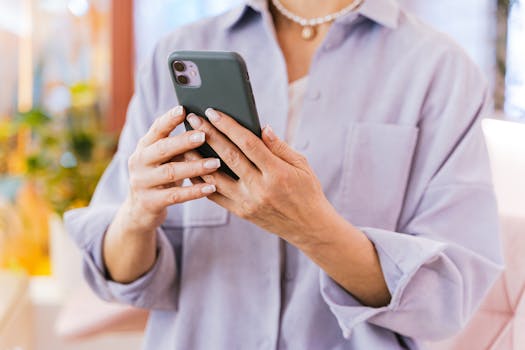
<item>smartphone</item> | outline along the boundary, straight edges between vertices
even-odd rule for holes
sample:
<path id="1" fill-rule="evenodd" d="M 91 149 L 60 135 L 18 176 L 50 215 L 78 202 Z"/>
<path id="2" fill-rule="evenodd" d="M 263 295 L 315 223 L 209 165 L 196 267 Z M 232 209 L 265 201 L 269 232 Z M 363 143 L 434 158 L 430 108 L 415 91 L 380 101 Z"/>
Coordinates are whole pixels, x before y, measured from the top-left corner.
<path id="1" fill-rule="evenodd" d="M 205 110 L 210 107 L 230 115 L 240 124 L 251 131 L 257 136 L 261 138 L 261 129 L 246 65 L 243 59 L 238 53 L 217 51 L 175 51 L 169 55 L 169 65 L 170 73 L 179 104 L 184 106 L 188 114 L 193 113 L 205 118 Z M 196 150 L 205 158 L 212 157 L 219 158 L 218 154 L 206 143 Z M 237 180 L 238 176 L 221 160 L 221 170 Z M 186 130 L 192 130 L 191 126 L 185 121 Z"/>

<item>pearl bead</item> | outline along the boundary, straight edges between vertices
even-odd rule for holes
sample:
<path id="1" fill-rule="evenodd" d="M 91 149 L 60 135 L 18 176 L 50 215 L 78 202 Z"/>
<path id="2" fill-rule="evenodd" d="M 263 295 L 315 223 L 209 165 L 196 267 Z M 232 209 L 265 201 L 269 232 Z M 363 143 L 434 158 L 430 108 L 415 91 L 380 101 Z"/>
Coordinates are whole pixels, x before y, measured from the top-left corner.
<path id="1" fill-rule="evenodd" d="M 314 38 L 316 34 L 316 31 L 314 27 L 310 26 L 304 26 L 301 34 L 303 39 L 308 40 L 310 40 Z"/>

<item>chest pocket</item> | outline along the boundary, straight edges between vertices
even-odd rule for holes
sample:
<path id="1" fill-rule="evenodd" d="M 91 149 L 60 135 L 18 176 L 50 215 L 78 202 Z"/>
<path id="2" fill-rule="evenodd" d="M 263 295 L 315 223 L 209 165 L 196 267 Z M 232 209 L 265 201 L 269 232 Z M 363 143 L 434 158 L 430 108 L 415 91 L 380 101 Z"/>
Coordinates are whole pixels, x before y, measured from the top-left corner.
<path id="1" fill-rule="evenodd" d="M 167 228 L 187 228 L 194 227 L 217 226 L 228 224 L 229 212 L 224 208 L 205 198 L 203 198 L 176 205 L 168 208 L 168 216 L 163 226 Z"/>
<path id="2" fill-rule="evenodd" d="M 417 140 L 418 128 L 411 126 L 404 126 L 389 124 L 355 123 L 350 127 L 346 143 L 343 164 L 343 174 L 341 195 L 339 203 L 343 216 L 355 225 L 373 227 L 392 230 L 396 228 L 398 218 L 402 209 L 405 192 L 410 174 L 413 155 Z"/>

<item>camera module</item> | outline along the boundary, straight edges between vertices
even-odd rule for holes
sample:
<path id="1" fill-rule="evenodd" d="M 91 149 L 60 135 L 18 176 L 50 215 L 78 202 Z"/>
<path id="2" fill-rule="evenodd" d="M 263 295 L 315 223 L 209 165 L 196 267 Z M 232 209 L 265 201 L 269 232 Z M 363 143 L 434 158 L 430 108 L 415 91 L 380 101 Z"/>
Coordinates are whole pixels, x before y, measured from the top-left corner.
<path id="1" fill-rule="evenodd" d="M 187 76 L 185 75 L 179 75 L 178 77 L 177 75 L 177 80 L 181 85 L 185 85 L 188 84 L 189 80 Z"/>
<path id="2" fill-rule="evenodd" d="M 186 67 L 184 63 L 180 61 L 175 61 L 174 63 L 174 67 L 176 71 L 181 72 L 185 71 Z"/>

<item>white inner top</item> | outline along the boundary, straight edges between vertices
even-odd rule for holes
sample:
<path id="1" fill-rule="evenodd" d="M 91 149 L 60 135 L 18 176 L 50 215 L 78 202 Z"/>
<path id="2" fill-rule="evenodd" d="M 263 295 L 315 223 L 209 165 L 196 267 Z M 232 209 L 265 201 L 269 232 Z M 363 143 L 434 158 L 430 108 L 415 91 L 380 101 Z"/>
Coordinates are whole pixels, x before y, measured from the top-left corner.
<path id="1" fill-rule="evenodd" d="M 293 142 L 299 119 L 304 98 L 306 92 L 306 88 L 308 84 L 308 75 L 289 84 L 288 90 L 289 102 L 288 117 L 286 131 L 285 136 L 285 140 L 288 144 L 292 144 Z"/>

